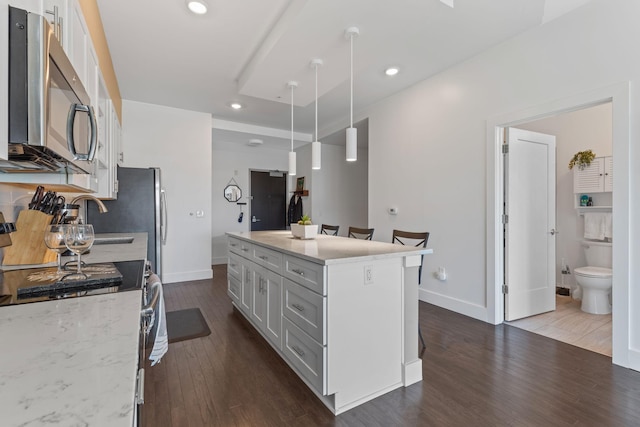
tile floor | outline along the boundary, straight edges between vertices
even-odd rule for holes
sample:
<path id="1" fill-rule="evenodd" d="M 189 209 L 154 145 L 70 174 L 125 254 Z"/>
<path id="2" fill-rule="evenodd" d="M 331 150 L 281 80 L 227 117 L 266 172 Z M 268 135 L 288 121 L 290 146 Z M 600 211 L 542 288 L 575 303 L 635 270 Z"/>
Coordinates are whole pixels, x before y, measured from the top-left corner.
<path id="1" fill-rule="evenodd" d="M 542 314 L 506 323 L 512 326 L 564 342 L 611 357 L 612 351 L 612 315 L 596 315 L 582 312 L 580 308 L 580 301 L 575 301 L 571 297 L 556 295 L 556 311 Z"/>

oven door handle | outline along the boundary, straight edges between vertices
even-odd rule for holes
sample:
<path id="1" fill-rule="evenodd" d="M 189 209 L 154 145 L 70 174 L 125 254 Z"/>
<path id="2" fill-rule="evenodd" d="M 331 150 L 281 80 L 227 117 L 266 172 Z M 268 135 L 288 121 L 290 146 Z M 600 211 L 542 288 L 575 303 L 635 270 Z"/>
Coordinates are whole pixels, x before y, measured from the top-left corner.
<path id="1" fill-rule="evenodd" d="M 151 285 L 151 290 L 153 294 L 150 301 L 146 305 L 142 307 L 141 312 L 141 317 L 150 317 L 154 311 L 158 301 L 160 292 L 159 290 L 160 284 L 159 282 L 156 282 Z"/>
<path id="2" fill-rule="evenodd" d="M 69 151 L 73 156 L 74 160 L 82 160 L 91 162 L 94 158 L 97 145 L 97 126 L 94 112 L 91 106 L 79 104 L 72 104 L 69 111 L 67 119 L 67 143 Z M 88 153 L 78 153 L 76 149 L 74 134 L 74 125 L 77 112 L 87 113 L 88 115 L 90 127 L 90 137 Z"/>

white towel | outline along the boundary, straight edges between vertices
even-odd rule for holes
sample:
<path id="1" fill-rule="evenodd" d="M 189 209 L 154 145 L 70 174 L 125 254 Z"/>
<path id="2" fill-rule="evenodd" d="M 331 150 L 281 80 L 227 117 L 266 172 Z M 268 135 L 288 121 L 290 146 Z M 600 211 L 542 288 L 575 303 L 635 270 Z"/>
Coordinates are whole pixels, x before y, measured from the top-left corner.
<path id="1" fill-rule="evenodd" d="M 158 276 L 153 274 L 148 278 L 149 287 L 155 283 L 159 283 L 158 290 L 159 294 L 156 309 L 152 318 L 151 327 L 156 319 L 158 323 L 157 325 L 155 338 L 153 348 L 149 357 L 152 366 L 159 362 L 164 355 L 168 350 L 168 337 L 166 325 L 166 316 L 164 304 L 163 291 L 162 284 Z"/>
<path id="2" fill-rule="evenodd" d="M 584 215 L 584 238 L 588 239 L 603 240 L 605 239 L 605 213 L 593 212 L 586 212 Z"/>
<path id="3" fill-rule="evenodd" d="M 612 213 L 605 213 L 604 226 L 604 235 L 605 237 L 610 239 L 613 237 L 612 234 Z"/>

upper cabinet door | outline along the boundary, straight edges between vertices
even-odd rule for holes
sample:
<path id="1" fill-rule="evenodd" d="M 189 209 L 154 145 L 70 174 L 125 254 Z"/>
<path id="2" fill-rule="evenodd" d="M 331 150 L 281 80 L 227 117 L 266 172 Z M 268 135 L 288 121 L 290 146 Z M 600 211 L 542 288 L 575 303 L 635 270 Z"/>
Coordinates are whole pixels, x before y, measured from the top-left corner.
<path id="1" fill-rule="evenodd" d="M 606 157 L 598 157 L 593 160 L 590 165 L 581 170 L 576 167 L 574 169 L 574 193 L 584 193 L 609 192 L 613 191 L 613 159 L 611 155 Z"/>
<path id="2" fill-rule="evenodd" d="M 604 183 L 603 179 L 604 173 L 604 158 L 595 158 L 590 165 L 581 170 L 576 166 L 574 169 L 574 193 L 604 192 Z"/>
<path id="3" fill-rule="evenodd" d="M 69 18 L 70 22 L 69 27 L 70 36 L 68 51 L 69 58 L 76 72 L 83 83 L 86 84 L 87 74 L 87 69 L 88 45 L 90 41 L 88 32 L 80 6 L 77 2 L 72 1 L 68 8 L 69 12 Z"/>
<path id="4" fill-rule="evenodd" d="M 613 192 L 613 160 L 612 156 L 604 158 L 604 192 Z"/>

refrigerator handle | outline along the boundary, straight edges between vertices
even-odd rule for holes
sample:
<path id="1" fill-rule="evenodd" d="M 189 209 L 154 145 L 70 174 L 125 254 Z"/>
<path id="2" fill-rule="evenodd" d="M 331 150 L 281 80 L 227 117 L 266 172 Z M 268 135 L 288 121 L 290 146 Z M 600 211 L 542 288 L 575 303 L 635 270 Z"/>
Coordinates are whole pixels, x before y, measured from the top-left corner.
<path id="1" fill-rule="evenodd" d="M 167 232 L 167 199 L 165 190 L 161 188 L 161 222 L 160 224 L 162 245 L 166 244 Z"/>

